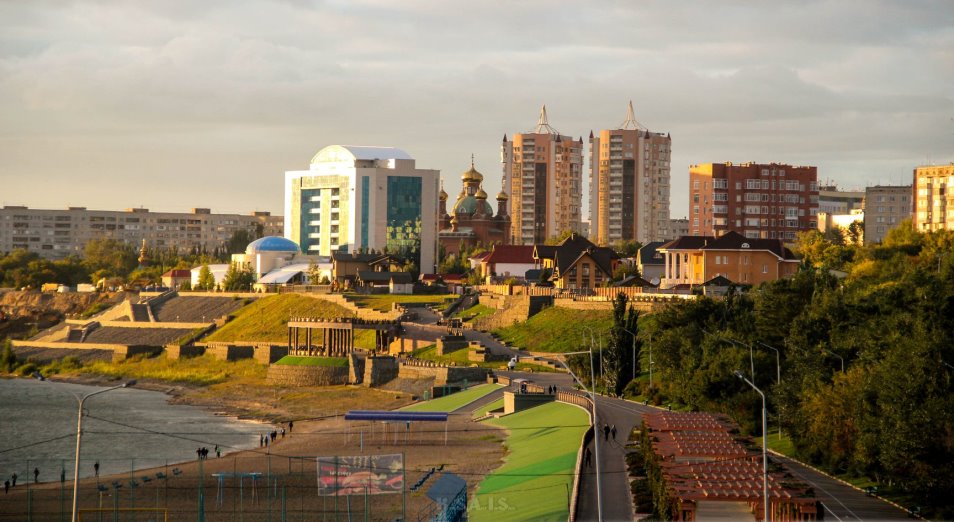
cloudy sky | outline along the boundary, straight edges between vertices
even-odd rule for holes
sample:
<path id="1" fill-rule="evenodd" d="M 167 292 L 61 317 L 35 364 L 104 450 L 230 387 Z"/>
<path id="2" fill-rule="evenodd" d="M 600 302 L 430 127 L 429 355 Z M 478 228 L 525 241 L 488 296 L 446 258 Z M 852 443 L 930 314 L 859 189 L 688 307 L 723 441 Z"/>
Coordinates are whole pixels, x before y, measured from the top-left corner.
<path id="1" fill-rule="evenodd" d="M 547 104 L 551 124 L 563 134 L 586 137 L 591 129 L 615 128 L 624 121 L 626 102 L 633 101 L 638 119 L 651 130 L 672 134 L 672 217 L 686 215 L 688 166 L 693 163 L 758 161 L 818 165 L 820 178 L 848 188 L 909 182 L 914 165 L 954 162 L 954 1 L 941 1 L 655 2 L 376 0 L 368 1 L 34 1 L 0 0 L 0 203 L 45 208 L 75 206 L 116 210 L 134 206 L 174 211 L 200 206 L 218 212 L 281 211 L 283 171 L 305 169 L 313 153 L 330 144 L 397 146 L 410 152 L 420 167 L 441 169 L 449 193 L 456 192 L 473 153 L 489 194 L 500 189 L 499 149 L 502 136 L 533 129 L 541 105 Z"/>

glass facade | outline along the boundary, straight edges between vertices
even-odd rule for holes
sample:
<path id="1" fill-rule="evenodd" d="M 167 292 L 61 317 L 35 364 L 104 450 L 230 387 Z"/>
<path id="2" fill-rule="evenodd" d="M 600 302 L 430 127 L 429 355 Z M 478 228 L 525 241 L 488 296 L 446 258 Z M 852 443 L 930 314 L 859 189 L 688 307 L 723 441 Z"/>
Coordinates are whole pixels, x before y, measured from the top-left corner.
<path id="1" fill-rule="evenodd" d="M 422 178 L 416 177 L 387 176 L 387 246 L 388 252 L 413 261 L 420 266 L 422 201 Z"/>
<path id="2" fill-rule="evenodd" d="M 301 204 L 299 230 L 299 237 L 294 239 L 299 245 L 302 252 L 306 253 L 318 249 L 320 240 L 318 237 L 311 237 L 312 234 L 318 234 L 320 231 L 320 225 L 309 225 L 313 221 L 320 221 L 320 199 L 321 189 L 301 189 Z"/>
<path id="3" fill-rule="evenodd" d="M 359 244 L 362 249 L 367 249 L 368 245 L 368 232 L 369 210 L 369 188 L 370 182 L 368 176 L 362 176 L 361 181 L 361 190 L 360 203 L 361 207 L 360 232 Z"/>

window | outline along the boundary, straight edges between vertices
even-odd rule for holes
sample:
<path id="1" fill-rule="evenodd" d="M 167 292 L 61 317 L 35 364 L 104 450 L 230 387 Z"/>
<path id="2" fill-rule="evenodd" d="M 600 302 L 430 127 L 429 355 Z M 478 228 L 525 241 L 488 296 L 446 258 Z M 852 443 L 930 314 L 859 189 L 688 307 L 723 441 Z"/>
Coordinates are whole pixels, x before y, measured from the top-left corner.
<path id="1" fill-rule="evenodd" d="M 700 186 L 700 182 L 698 180 L 694 180 L 696 181 L 693 181 L 693 189 L 695 190 L 699 190 Z"/>
<path id="2" fill-rule="evenodd" d="M 764 274 L 768 274 L 768 265 L 763 264 L 762 267 L 762 273 Z"/>
<path id="3" fill-rule="evenodd" d="M 746 181 L 746 189 L 759 189 L 761 186 L 761 181 L 757 179 L 749 179 L 747 180 Z"/>
<path id="4" fill-rule="evenodd" d="M 726 189 L 728 188 L 728 184 L 726 179 L 714 179 L 713 182 L 713 188 L 716 189 Z"/>

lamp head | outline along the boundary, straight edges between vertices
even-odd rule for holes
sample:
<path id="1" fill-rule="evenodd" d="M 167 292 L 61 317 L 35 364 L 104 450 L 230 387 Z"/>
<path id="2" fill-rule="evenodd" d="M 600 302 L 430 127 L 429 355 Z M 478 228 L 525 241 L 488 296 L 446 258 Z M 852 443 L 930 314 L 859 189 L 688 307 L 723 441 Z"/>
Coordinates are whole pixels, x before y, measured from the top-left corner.
<path id="1" fill-rule="evenodd" d="M 741 380 L 745 378 L 741 372 L 737 370 L 733 372 L 735 376 Z"/>

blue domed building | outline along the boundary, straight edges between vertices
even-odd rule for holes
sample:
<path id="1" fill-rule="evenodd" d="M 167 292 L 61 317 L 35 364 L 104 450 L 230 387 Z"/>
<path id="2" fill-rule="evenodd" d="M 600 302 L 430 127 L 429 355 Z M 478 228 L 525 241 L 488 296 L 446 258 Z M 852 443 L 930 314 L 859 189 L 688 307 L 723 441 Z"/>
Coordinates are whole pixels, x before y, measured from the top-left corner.
<path id="1" fill-rule="evenodd" d="M 232 254 L 232 261 L 241 267 L 251 269 L 257 282 L 264 275 L 277 268 L 292 264 L 293 260 L 301 253 L 299 246 L 293 241 L 279 236 L 266 236 L 253 241 L 248 245 L 244 254 Z"/>

